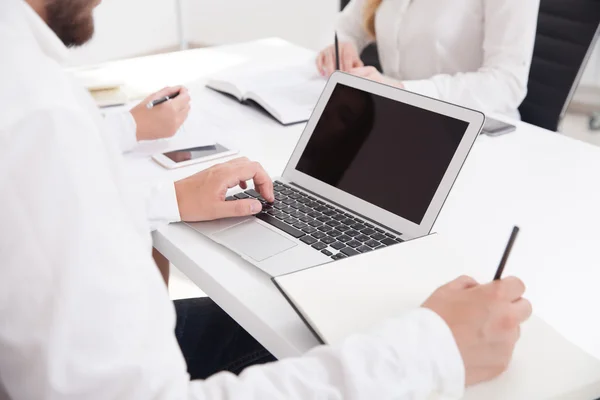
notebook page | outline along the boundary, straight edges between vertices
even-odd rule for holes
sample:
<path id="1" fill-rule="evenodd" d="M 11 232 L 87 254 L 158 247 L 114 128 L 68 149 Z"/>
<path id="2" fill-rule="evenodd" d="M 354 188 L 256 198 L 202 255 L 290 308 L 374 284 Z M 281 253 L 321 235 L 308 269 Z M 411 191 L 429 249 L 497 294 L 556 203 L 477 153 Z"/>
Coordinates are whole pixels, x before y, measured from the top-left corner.
<path id="1" fill-rule="evenodd" d="M 307 270 L 277 278 L 277 282 L 295 299 L 319 333 L 323 340 L 328 343 L 336 343 L 352 333 L 368 331 L 375 325 L 390 316 L 401 315 L 405 312 L 421 305 L 435 289 L 459 276 L 470 272 L 468 267 L 460 262 L 460 257 L 447 247 L 437 234 L 407 242 L 371 253 L 312 268 Z"/>
<path id="2" fill-rule="evenodd" d="M 257 102 L 266 104 L 268 108 L 274 110 L 283 124 L 303 121 L 307 121 L 310 117 L 324 88 L 326 82 L 322 79 L 318 78 L 316 79 L 305 80 L 300 83 L 289 83 L 279 86 L 266 87 L 257 91 L 253 90 L 246 96 L 251 99 L 256 99 Z"/>
<path id="3" fill-rule="evenodd" d="M 462 274 L 474 276 L 480 282 L 490 281 L 496 267 L 480 268 L 469 264 L 467 258 L 458 254 L 436 234 L 385 249 L 277 278 L 277 282 L 308 322 L 327 343 L 337 343 L 353 333 L 366 332 L 386 318 L 398 315 L 419 306 L 435 289 Z M 564 400 L 590 400 L 590 393 L 600 394 L 600 361 L 568 341 L 540 318 L 535 316 L 523 326 L 521 339 L 516 348 L 512 364 L 506 373 L 493 381 L 468 389 L 465 399 L 470 400 L 518 400 L 543 399 Z"/>
<path id="4" fill-rule="evenodd" d="M 313 62 L 307 61 L 299 64 L 275 66 L 269 65 L 247 65 L 216 75 L 211 81 L 225 82 L 236 87 L 243 93 L 244 99 L 254 100 L 270 112 L 284 124 L 308 120 L 326 84 L 326 80 L 318 74 Z M 214 83 L 208 85 L 215 87 Z"/>

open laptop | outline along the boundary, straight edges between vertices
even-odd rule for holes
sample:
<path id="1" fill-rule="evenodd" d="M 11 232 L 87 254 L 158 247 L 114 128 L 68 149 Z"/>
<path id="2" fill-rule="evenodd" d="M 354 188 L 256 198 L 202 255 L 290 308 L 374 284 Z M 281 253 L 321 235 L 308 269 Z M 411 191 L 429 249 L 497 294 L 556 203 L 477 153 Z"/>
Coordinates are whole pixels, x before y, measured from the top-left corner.
<path id="1" fill-rule="evenodd" d="M 274 179 L 276 203 L 268 204 L 252 189 L 227 198 L 231 201 L 251 197 L 257 198 L 263 202 L 263 210 L 258 216 L 189 224 L 192 228 L 233 251 L 271 276 L 277 276 L 400 243 L 429 234 L 460 170 L 485 121 L 482 113 L 342 73 L 336 72 L 330 78 L 282 176 Z"/>

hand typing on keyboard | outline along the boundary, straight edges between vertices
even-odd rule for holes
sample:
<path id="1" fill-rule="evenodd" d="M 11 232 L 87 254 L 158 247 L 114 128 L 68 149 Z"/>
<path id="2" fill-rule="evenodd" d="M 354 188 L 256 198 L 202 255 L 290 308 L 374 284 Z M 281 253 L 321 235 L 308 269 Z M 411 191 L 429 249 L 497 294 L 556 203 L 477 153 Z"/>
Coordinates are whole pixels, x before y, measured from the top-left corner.
<path id="1" fill-rule="evenodd" d="M 260 213 L 262 209 L 261 203 L 274 202 L 275 200 L 272 181 L 261 165 L 246 158 L 239 158 L 229 162 L 220 164 L 175 183 L 175 188 L 181 220 L 189 222 L 205 221 L 231 217 L 249 216 Z M 240 201 L 232 202 L 226 201 L 226 190 L 239 186 L 243 189 L 247 189 L 247 183 L 250 179 L 254 182 L 256 197 L 241 194 L 237 197 Z"/>
<path id="2" fill-rule="evenodd" d="M 275 180 L 273 188 L 274 192 L 274 201 L 266 201 L 263 195 L 255 190 L 251 189 L 227 198 L 232 203 L 253 198 L 257 199 L 263 204 L 262 211 L 256 215 L 258 219 L 286 233 L 292 237 L 333 259 L 337 260 L 401 243 L 403 240 L 395 234 L 373 225 L 361 218 L 336 207 L 321 200 L 290 185 Z"/>

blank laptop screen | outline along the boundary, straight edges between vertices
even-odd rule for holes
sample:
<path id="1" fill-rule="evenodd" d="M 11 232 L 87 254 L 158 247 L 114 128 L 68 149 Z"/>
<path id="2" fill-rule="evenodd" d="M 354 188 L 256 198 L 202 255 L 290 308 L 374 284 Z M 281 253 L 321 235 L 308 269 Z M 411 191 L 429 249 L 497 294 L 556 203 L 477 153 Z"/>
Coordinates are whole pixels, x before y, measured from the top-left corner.
<path id="1" fill-rule="evenodd" d="M 468 122 L 463 121 L 343 85 L 337 84 L 296 167 L 301 172 L 415 223 L 420 224 L 468 127 Z"/>

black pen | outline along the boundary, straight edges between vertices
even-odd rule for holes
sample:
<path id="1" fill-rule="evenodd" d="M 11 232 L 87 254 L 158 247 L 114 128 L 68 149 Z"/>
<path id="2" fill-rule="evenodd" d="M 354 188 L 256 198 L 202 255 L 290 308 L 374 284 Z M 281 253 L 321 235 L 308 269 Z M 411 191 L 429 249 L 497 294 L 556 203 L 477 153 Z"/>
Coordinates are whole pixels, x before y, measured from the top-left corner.
<path id="1" fill-rule="evenodd" d="M 517 237 L 520 230 L 516 225 L 513 230 L 506 248 L 500 263 L 497 270 L 494 280 L 501 280 L 504 269 L 513 247 L 515 241 Z"/>
<path id="2" fill-rule="evenodd" d="M 159 99 L 147 103 L 146 107 L 149 109 L 151 109 L 156 106 L 166 102 L 166 101 L 176 98 L 180 93 L 178 92 L 172 95 L 165 96 Z"/>
<path id="3" fill-rule="evenodd" d="M 340 67 L 339 48 L 339 44 L 337 32 L 335 34 L 335 41 L 334 39 L 335 44 L 335 48 L 336 64 L 336 70 L 340 71 Z"/>

